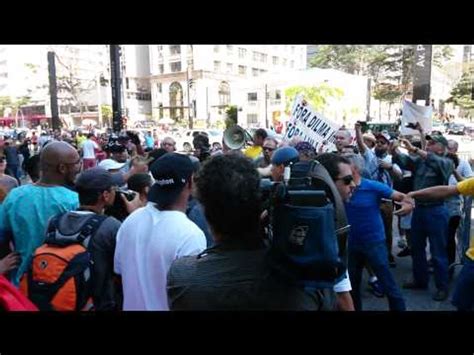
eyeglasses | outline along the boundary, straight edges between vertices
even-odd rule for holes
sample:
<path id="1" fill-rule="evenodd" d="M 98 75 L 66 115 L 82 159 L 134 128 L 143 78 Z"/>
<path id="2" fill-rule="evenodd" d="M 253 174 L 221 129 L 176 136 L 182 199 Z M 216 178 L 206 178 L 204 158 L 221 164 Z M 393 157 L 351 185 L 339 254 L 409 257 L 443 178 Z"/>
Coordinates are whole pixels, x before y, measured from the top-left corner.
<path id="1" fill-rule="evenodd" d="M 348 176 L 343 176 L 345 177 L 335 179 L 336 181 L 341 180 L 342 180 L 345 185 L 350 185 L 354 180 L 353 176 L 351 175 L 346 175 Z"/>
<path id="2" fill-rule="evenodd" d="M 266 151 L 274 151 L 275 149 L 276 148 L 267 147 L 263 147 L 263 150 Z"/>
<path id="3" fill-rule="evenodd" d="M 376 144 L 384 145 L 388 143 L 386 141 L 378 140 L 377 139 Z"/>
<path id="4" fill-rule="evenodd" d="M 164 141 L 163 146 L 173 146 L 176 144 L 174 143 L 165 142 Z"/>

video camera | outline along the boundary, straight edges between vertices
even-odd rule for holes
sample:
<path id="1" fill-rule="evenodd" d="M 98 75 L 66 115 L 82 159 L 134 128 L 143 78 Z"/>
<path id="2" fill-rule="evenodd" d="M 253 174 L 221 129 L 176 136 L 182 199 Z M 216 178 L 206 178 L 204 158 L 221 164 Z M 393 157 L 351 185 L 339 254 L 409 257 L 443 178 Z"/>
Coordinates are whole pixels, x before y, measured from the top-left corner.
<path id="1" fill-rule="evenodd" d="M 265 229 L 269 244 L 269 254 L 271 265 L 278 271 L 304 288 L 315 289 L 331 288 L 345 277 L 347 266 L 347 258 L 346 251 L 348 226 L 342 201 L 332 180 L 327 172 L 318 161 L 294 163 L 290 168 L 290 175 L 286 182 L 272 182 L 267 179 L 261 179 L 260 190 L 262 194 L 263 204 L 269 213 L 269 221 Z"/>
<path id="2" fill-rule="evenodd" d="M 112 216 L 122 222 L 129 214 L 126 208 L 125 204 L 120 195 L 124 195 L 128 201 L 132 201 L 135 197 L 137 193 L 133 191 L 121 188 L 116 189 L 116 194 L 114 202 L 112 206 L 106 207 L 105 212 L 106 215 Z"/>

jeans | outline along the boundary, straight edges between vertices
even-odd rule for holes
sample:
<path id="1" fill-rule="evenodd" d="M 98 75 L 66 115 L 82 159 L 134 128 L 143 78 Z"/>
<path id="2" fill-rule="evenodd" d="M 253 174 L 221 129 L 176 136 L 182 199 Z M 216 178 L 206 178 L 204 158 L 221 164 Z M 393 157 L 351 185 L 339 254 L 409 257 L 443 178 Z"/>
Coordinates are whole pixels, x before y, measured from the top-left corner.
<path id="1" fill-rule="evenodd" d="M 421 287 L 427 287 L 429 278 L 426 254 L 426 240 L 429 238 L 431 252 L 434 269 L 434 276 L 437 289 L 447 291 L 448 287 L 448 269 L 447 246 L 448 222 L 448 211 L 445 204 L 431 206 L 417 206 L 413 212 L 411 236 L 414 281 Z"/>
<path id="2" fill-rule="evenodd" d="M 19 165 L 17 165 L 7 164 L 6 168 L 5 173 L 9 175 L 17 180 L 19 185 L 21 186 Z"/>
<path id="3" fill-rule="evenodd" d="M 452 302 L 455 307 L 460 311 L 474 310 L 474 261 L 467 260 L 464 265 L 459 275 L 454 293 Z"/>
<path id="4" fill-rule="evenodd" d="M 393 239 L 392 235 L 393 213 L 393 205 L 392 201 L 383 201 L 380 206 L 381 214 L 384 225 L 385 234 L 386 240 L 386 245 L 389 257 L 391 254 L 392 256 L 392 245 Z"/>
<path id="5" fill-rule="evenodd" d="M 401 293 L 389 268 L 387 248 L 384 240 L 376 242 L 365 243 L 354 245 L 349 244 L 348 253 L 348 265 L 349 275 L 352 286 L 352 295 L 355 309 L 358 311 L 362 310 L 362 306 L 360 294 L 360 288 L 362 277 L 363 265 L 367 262 L 370 266 L 384 289 L 389 301 L 389 309 L 393 311 L 402 311 L 406 310 L 405 302 Z"/>

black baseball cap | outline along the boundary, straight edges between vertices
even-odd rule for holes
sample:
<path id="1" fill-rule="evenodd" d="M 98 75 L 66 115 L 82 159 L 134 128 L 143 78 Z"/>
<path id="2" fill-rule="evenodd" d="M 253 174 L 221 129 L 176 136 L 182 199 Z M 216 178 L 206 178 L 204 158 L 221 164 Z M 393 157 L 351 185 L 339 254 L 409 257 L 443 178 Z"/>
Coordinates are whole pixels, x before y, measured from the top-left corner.
<path id="1" fill-rule="evenodd" d="M 75 188 L 79 191 L 84 190 L 104 191 L 109 189 L 114 186 L 119 186 L 123 183 L 122 178 L 120 174 L 113 174 L 103 168 L 97 167 L 86 170 L 81 173 L 78 177 L 75 184 Z"/>
<path id="2" fill-rule="evenodd" d="M 158 159 L 151 165 L 150 170 L 155 180 L 155 182 L 151 188 L 148 196 L 148 200 L 162 205 L 169 205 L 174 203 L 186 184 L 189 182 L 193 174 L 193 164 L 188 156 L 176 153 L 167 153 Z"/>

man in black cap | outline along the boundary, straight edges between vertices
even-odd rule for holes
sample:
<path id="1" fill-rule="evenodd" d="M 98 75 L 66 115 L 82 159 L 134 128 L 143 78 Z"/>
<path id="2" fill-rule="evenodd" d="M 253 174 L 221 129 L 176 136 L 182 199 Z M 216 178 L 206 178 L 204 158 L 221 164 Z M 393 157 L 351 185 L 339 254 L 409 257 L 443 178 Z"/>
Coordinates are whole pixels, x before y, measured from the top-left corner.
<path id="1" fill-rule="evenodd" d="M 413 213 L 411 235 L 414 280 L 405 284 L 404 288 L 415 289 L 427 289 L 429 280 L 427 259 L 425 250 L 426 246 L 426 239 L 429 238 L 434 270 L 434 275 L 437 291 L 432 298 L 436 301 L 444 301 L 448 296 L 448 262 L 446 249 L 448 229 L 448 211 L 443 198 L 435 201 L 416 198 L 416 207 Z M 413 191 L 439 185 L 448 185 L 449 179 L 454 169 L 453 162 L 446 157 L 448 142 L 442 135 L 426 136 L 427 142 L 426 151 L 415 147 L 407 139 L 400 139 L 407 150 L 414 155 L 408 155 L 400 153 L 397 142 L 393 142 L 390 149 L 395 162 L 403 169 L 412 171 L 414 175 Z"/>
<path id="2" fill-rule="evenodd" d="M 113 217 L 103 216 L 105 207 L 112 205 L 116 197 L 116 187 L 121 182 L 117 180 L 117 176 L 101 168 L 92 168 L 79 175 L 76 181 L 75 187 L 79 197 L 80 206 L 77 210 L 64 213 L 55 221 L 50 219 L 48 230 L 53 222 L 55 230 L 63 235 L 72 235 L 78 233 L 93 216 L 101 216 L 99 225 L 90 239 L 87 247 L 91 255 L 92 262 L 91 271 L 91 297 L 92 295 L 95 310 L 118 310 L 120 307 L 113 279 L 113 259 L 116 241 L 116 236 L 121 223 Z M 122 196 L 130 214 L 139 205 L 129 202 Z"/>
<path id="3" fill-rule="evenodd" d="M 189 198 L 193 188 L 193 165 L 189 157 L 175 153 L 167 153 L 153 163 L 150 169 L 156 182 L 151 188 L 148 197 L 149 203 L 129 216 L 123 223 L 118 233 L 114 262 L 115 271 L 122 276 L 124 299 L 124 310 L 169 310 L 166 292 L 166 277 L 170 266 L 173 261 L 184 256 L 195 255 L 206 249 L 206 239 L 203 232 L 191 221 L 187 218 L 185 214 Z"/>

